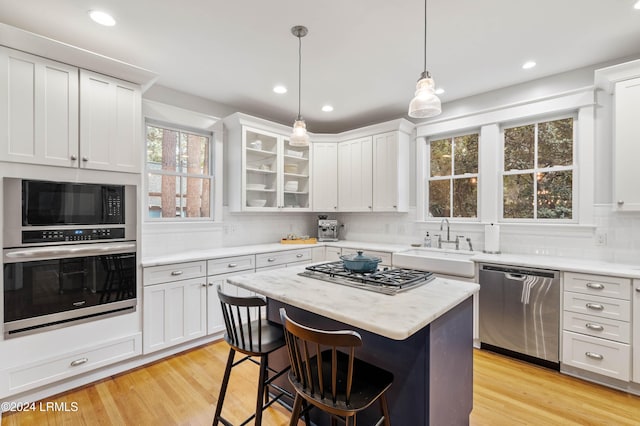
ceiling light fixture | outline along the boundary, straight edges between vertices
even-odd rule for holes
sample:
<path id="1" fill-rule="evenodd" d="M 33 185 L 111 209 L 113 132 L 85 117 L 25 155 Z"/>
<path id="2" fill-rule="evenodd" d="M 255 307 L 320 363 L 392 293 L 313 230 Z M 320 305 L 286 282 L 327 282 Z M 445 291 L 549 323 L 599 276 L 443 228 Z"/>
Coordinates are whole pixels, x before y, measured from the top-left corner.
<path id="1" fill-rule="evenodd" d="M 420 78 L 417 82 L 415 96 L 411 101 L 409 107 L 408 116 L 415 118 L 425 118 L 435 116 L 441 114 L 441 102 L 434 92 L 435 88 L 435 84 L 426 68 L 427 32 L 427 0 L 425 0 L 425 5 L 424 9 L 425 13 L 424 32 L 424 70 L 421 74 Z"/>
<path id="2" fill-rule="evenodd" d="M 109 14 L 105 12 L 97 10 L 90 10 L 88 13 L 91 19 L 95 22 L 101 25 L 106 26 L 114 26 L 116 23 L 115 19 Z"/>
<path id="3" fill-rule="evenodd" d="M 437 95 L 443 94 L 446 91 L 442 88 L 437 88 L 434 93 Z"/>
<path id="4" fill-rule="evenodd" d="M 334 109 L 334 107 L 330 105 L 325 105 L 322 107 L 322 111 L 325 112 L 332 112 Z"/>
<path id="5" fill-rule="evenodd" d="M 536 62 L 534 61 L 526 61 L 522 66 L 523 69 L 530 69 L 535 67 L 536 66 Z"/>
<path id="6" fill-rule="evenodd" d="M 639 0 L 634 4 L 633 8 L 634 6 L 634 9 L 639 10 L 640 10 L 640 0 Z"/>
<path id="7" fill-rule="evenodd" d="M 285 86 L 281 85 L 276 85 L 275 87 L 274 85 L 273 92 L 274 92 L 278 94 L 282 94 L 287 93 L 287 89 Z"/>
<path id="8" fill-rule="evenodd" d="M 290 137 L 289 144 L 292 146 L 309 146 L 309 136 L 306 129 L 306 124 L 300 112 L 301 98 L 301 38 L 308 34 L 308 29 L 303 26 L 295 26 L 290 29 L 293 35 L 298 38 L 299 44 L 298 54 L 299 58 L 298 65 L 299 82 L 298 87 L 298 114 L 293 126 L 293 131 Z"/>

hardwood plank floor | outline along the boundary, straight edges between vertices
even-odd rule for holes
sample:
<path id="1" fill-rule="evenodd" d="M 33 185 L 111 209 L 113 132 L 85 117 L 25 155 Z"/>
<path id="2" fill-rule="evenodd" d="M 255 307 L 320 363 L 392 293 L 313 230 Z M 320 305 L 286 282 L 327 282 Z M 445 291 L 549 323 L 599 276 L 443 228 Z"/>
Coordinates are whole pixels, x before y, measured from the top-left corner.
<path id="1" fill-rule="evenodd" d="M 189 351 L 159 362 L 47 399 L 44 403 L 66 403 L 67 408 L 77 404 L 77 411 L 43 411 L 3 413 L 2 424 L 9 426 L 40 425 L 210 425 L 228 351 L 226 343 L 218 342 Z M 488 352 L 476 350 L 474 354 L 474 407 L 470 420 L 470 425 L 640 425 L 640 397 L 631 395 L 560 374 L 556 372 Z M 245 362 L 242 367 L 234 368 L 222 414 L 236 425 L 253 411 L 258 367 Z M 265 411 L 263 424 L 269 426 L 288 425 L 289 413 L 277 404 Z"/>

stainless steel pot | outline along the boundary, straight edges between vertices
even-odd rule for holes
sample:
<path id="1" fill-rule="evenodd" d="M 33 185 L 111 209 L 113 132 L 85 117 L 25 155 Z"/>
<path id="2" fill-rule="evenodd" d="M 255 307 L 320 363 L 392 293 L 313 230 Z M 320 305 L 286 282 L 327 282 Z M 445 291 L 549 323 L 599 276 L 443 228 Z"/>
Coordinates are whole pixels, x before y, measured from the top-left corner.
<path id="1" fill-rule="evenodd" d="M 363 255 L 363 251 L 357 251 L 357 254 L 343 255 L 339 257 L 343 262 L 345 269 L 352 272 L 363 273 L 367 273 L 376 271 L 379 263 L 382 262 L 380 258 Z"/>

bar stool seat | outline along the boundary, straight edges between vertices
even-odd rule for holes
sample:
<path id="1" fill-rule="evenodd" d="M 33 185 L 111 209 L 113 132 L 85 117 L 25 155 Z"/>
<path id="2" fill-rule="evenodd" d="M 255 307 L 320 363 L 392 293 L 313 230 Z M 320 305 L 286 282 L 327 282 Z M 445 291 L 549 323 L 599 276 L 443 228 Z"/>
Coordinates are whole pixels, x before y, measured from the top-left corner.
<path id="1" fill-rule="evenodd" d="M 259 374 L 256 407 L 255 412 L 240 424 L 245 425 L 255 418 L 255 426 L 261 426 L 263 410 L 286 395 L 292 399 L 294 395 L 272 382 L 289 370 L 289 366 L 279 371 L 274 370 L 268 366 L 268 355 L 286 345 L 283 335 L 283 329 L 279 324 L 271 323 L 265 319 L 264 312 L 267 302 L 262 296 L 237 297 L 223 293 L 219 285 L 217 291 L 221 305 L 226 329 L 225 340 L 230 346 L 229 353 L 213 420 L 213 425 L 223 424 L 227 426 L 233 425 L 222 416 L 222 409 L 232 368 L 237 365 L 247 360 L 259 365 Z M 241 359 L 234 362 L 236 351 L 246 355 Z M 269 400 L 269 387 L 273 390 L 275 396 Z M 259 357 L 259 363 L 251 357 Z"/>
<path id="2" fill-rule="evenodd" d="M 336 417 L 343 419 L 346 425 L 355 425 L 357 414 L 379 400 L 382 416 L 376 424 L 390 425 L 386 394 L 393 381 L 393 374 L 383 369 L 355 357 L 355 348 L 362 345 L 362 338 L 357 332 L 349 330 L 339 331 L 327 331 L 315 329 L 299 324 L 287 316 L 285 308 L 280 308 L 280 315 L 285 331 L 285 337 L 291 364 L 291 368 L 288 377 L 296 392 L 290 425 L 296 425 L 301 413 L 306 411 L 303 407 L 307 402 L 331 415 L 331 424 L 336 425 Z"/>

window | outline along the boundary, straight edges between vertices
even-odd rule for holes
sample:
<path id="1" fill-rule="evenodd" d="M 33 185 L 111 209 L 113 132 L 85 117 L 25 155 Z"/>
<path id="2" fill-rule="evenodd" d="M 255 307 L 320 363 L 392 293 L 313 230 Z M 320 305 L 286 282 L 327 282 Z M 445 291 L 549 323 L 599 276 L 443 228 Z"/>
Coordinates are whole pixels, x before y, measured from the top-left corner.
<path id="1" fill-rule="evenodd" d="M 147 153 L 146 168 L 147 174 L 148 218 L 176 219 L 193 218 L 213 218 L 212 200 L 213 184 L 211 150 L 211 134 L 202 133 L 148 123 L 146 127 Z"/>
<path id="2" fill-rule="evenodd" d="M 574 190 L 574 119 L 570 117 L 556 120 L 541 122 L 503 129 L 503 201 L 502 218 L 507 219 L 542 219 L 573 220 Z"/>
<path id="3" fill-rule="evenodd" d="M 428 191 L 429 195 L 428 210 L 430 217 L 462 218 L 477 218 L 478 212 L 478 147 L 479 133 L 465 135 L 430 141 L 430 172 L 428 180 Z"/>

